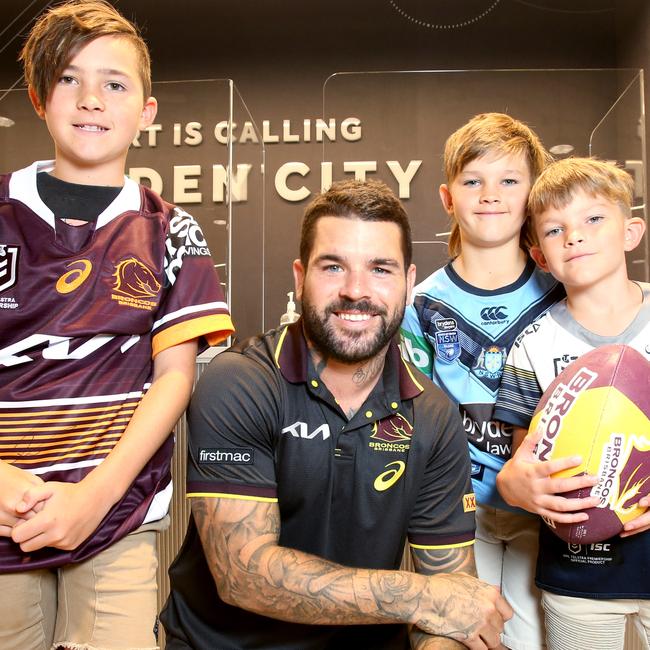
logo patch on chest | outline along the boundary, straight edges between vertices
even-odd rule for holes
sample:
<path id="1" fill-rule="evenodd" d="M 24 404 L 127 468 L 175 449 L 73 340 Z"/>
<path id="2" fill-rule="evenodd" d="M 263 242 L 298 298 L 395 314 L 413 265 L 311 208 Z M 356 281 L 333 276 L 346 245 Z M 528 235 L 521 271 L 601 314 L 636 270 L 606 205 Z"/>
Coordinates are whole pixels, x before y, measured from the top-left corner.
<path id="1" fill-rule="evenodd" d="M 157 306 L 157 299 L 161 286 L 151 270 L 143 263 L 133 256 L 118 263 L 113 275 L 115 281 L 111 298 L 121 305 L 151 311 Z"/>
<path id="2" fill-rule="evenodd" d="M 409 449 L 414 426 L 400 413 L 395 413 L 372 424 L 372 432 L 370 436 L 369 447 L 377 451 L 381 451 L 398 452 L 403 453 Z"/>
<path id="3" fill-rule="evenodd" d="M 436 319 L 433 323 L 435 330 L 432 337 L 437 357 L 442 361 L 450 363 L 459 357 L 461 353 L 461 349 L 459 335 L 456 322 L 453 318 Z"/>
<path id="4" fill-rule="evenodd" d="M 80 259 L 69 263 L 66 268 L 71 269 L 60 276 L 55 286 L 57 292 L 64 295 L 72 292 L 79 288 L 86 280 L 89 276 L 92 270 L 92 263 L 86 259 Z"/>
<path id="5" fill-rule="evenodd" d="M 390 488 L 398 481 L 405 471 L 406 465 L 403 461 L 396 461 L 389 463 L 385 466 L 386 470 L 377 476 L 373 484 L 374 489 L 380 492 L 388 490 Z"/>
<path id="6" fill-rule="evenodd" d="M 19 247 L 2 244 L 0 244 L 0 292 L 6 291 L 16 285 L 17 281 L 19 253 Z"/>
<path id="7" fill-rule="evenodd" d="M 475 375 L 482 378 L 486 377 L 490 379 L 498 379 L 501 377 L 504 365 L 507 357 L 507 353 L 505 348 L 494 345 L 482 349 L 472 369 Z"/>

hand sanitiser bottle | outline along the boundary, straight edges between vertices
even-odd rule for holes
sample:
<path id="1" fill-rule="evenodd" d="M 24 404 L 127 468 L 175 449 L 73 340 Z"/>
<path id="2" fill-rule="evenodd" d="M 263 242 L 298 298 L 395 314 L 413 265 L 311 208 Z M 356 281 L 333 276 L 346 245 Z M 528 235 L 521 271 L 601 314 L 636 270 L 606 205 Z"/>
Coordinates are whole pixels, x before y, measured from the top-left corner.
<path id="1" fill-rule="evenodd" d="M 289 299 L 287 305 L 286 311 L 281 317 L 280 322 L 280 326 L 287 325 L 295 322 L 299 319 L 300 315 L 296 311 L 296 305 L 293 299 L 294 293 L 289 291 L 287 294 Z"/>

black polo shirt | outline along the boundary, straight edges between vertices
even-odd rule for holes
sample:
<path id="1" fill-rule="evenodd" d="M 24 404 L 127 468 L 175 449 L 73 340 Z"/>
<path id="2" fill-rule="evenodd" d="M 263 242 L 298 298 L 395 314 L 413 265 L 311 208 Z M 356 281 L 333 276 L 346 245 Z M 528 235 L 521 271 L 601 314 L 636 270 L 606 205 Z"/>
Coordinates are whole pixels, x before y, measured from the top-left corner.
<path id="1" fill-rule="evenodd" d="M 403 361 L 395 342 L 390 344 L 382 377 L 356 415 L 349 421 L 315 371 L 299 323 L 247 340 L 216 357 L 202 376 L 191 403 L 189 413 L 188 496 L 226 497 L 278 502 L 281 518 L 280 543 L 350 567 L 398 569 L 407 536 L 411 544 L 434 549 L 472 544 L 474 537 L 474 518 L 466 437 L 456 408 L 438 388 Z M 163 617 L 171 648 L 226 649 L 251 648 L 308 650 L 350 643 L 369 648 L 409 648 L 405 625 L 343 626 L 302 625 L 270 619 L 223 603 L 219 598 L 192 520 L 184 544 L 170 571 L 171 593 Z"/>

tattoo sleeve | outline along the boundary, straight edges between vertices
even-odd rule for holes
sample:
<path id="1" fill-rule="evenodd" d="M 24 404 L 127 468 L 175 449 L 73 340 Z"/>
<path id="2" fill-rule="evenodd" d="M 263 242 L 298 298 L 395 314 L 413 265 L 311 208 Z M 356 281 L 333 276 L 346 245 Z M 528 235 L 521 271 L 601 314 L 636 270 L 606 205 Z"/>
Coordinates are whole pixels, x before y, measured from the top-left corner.
<path id="1" fill-rule="evenodd" d="M 465 547 L 441 549 L 425 549 L 411 548 L 412 557 L 416 571 L 426 575 L 430 575 L 441 573 L 463 572 L 476 577 L 476 570 L 473 550 L 473 546 L 463 546 Z"/>
<path id="2" fill-rule="evenodd" d="M 430 575 L 442 572 L 463 572 L 476 577 L 476 570 L 472 546 L 458 548 L 442 549 L 422 549 L 410 548 L 415 569 L 420 573 Z M 410 631 L 411 649 L 416 650 L 447 650 L 465 648 L 464 644 L 447 637 L 436 636 L 426 633 L 414 626 Z"/>
<path id="3" fill-rule="evenodd" d="M 194 498 L 192 502 L 192 510 L 208 562 L 221 598 L 227 603 L 271 617 L 298 623 L 331 624 L 407 623 L 421 617 L 419 612 L 424 600 L 428 610 L 432 609 L 427 587 L 428 579 L 421 575 L 406 571 L 386 571 L 348 568 L 309 554 L 278 545 L 280 519 L 277 504 L 224 498 Z"/>

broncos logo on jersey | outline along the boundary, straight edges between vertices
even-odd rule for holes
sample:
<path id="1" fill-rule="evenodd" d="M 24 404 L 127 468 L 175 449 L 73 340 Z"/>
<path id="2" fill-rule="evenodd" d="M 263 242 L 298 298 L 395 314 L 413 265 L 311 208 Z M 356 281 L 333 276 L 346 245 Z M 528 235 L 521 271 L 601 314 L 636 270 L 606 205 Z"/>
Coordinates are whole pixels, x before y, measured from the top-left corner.
<path id="1" fill-rule="evenodd" d="M 161 289 L 161 285 L 150 270 L 141 262 L 135 258 L 131 257 L 119 263 L 114 274 L 116 281 L 113 290 L 116 292 L 132 298 L 154 298 Z"/>

